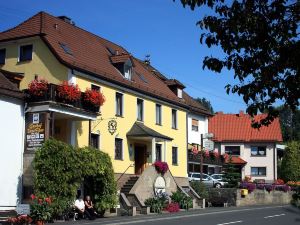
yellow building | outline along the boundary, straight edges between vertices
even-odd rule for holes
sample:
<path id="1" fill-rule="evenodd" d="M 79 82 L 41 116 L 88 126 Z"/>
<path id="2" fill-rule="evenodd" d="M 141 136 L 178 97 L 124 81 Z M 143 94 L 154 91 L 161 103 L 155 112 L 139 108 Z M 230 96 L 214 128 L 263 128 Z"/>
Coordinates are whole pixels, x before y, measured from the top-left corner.
<path id="1" fill-rule="evenodd" d="M 164 81 L 158 77 L 155 71 L 151 71 L 146 63 L 142 62 L 134 57 L 122 47 L 75 26 L 68 17 L 57 17 L 41 12 L 25 21 L 12 29 L 0 33 L 0 69 L 14 72 L 23 73 L 24 77 L 20 84 L 20 89 L 26 89 L 31 81 L 38 78 L 44 78 L 52 85 L 48 97 L 41 102 L 28 104 L 27 113 L 46 112 L 45 125 L 49 131 L 45 133 L 45 137 L 52 136 L 76 146 L 82 146 L 91 145 L 107 153 L 111 156 L 117 178 L 122 174 L 141 174 L 147 166 L 158 160 L 167 162 L 172 174 L 179 181 L 187 179 L 187 116 L 188 106 L 182 97 L 183 84 L 175 80 Z M 99 112 L 94 112 L 81 106 L 72 106 L 58 103 L 55 98 L 56 86 L 65 80 L 78 85 L 82 92 L 89 88 L 98 89 L 104 94 L 106 101 Z M 30 174 L 30 163 L 32 159 L 32 148 L 25 148 L 24 155 L 24 184 L 29 186 L 32 181 L 26 173 Z"/>

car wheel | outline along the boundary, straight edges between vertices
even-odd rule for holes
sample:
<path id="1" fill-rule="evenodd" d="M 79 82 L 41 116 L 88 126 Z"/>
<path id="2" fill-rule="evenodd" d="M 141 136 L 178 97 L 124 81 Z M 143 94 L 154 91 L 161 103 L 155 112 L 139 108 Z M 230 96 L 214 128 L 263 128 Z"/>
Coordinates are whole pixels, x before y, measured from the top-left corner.
<path id="1" fill-rule="evenodd" d="M 216 185 L 215 183 L 215 188 L 221 188 L 223 186 L 219 183 L 217 183 Z"/>

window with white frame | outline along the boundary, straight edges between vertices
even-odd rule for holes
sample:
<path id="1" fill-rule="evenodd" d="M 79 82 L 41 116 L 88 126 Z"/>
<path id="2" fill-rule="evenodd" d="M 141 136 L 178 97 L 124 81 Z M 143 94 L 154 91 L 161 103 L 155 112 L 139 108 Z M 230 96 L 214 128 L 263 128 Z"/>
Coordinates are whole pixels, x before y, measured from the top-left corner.
<path id="1" fill-rule="evenodd" d="M 19 51 L 19 62 L 28 61 L 32 60 L 33 45 L 22 45 L 24 46 L 20 46 Z"/>
<path id="2" fill-rule="evenodd" d="M 178 165 L 178 147 L 172 147 L 172 165 Z"/>
<path id="3" fill-rule="evenodd" d="M 156 104 L 156 123 L 157 125 L 161 125 L 162 123 L 162 106 L 160 104 Z"/>
<path id="4" fill-rule="evenodd" d="M 173 129 L 177 129 L 177 110 L 173 109 L 172 110 L 172 127 Z"/>
<path id="5" fill-rule="evenodd" d="M 118 92 L 116 92 L 116 101 L 115 99 L 116 103 L 115 101 L 116 105 L 116 116 L 123 116 L 123 94 Z"/>
<path id="6" fill-rule="evenodd" d="M 229 154 L 230 155 L 239 156 L 240 154 L 240 146 L 225 146 L 225 153 Z"/>
<path id="7" fill-rule="evenodd" d="M 137 120 L 139 121 L 143 121 L 144 119 L 144 102 L 143 100 L 138 98 L 137 101 Z"/>
<path id="8" fill-rule="evenodd" d="M 123 139 L 119 138 L 115 138 L 115 160 L 122 160 L 123 158 Z"/>
<path id="9" fill-rule="evenodd" d="M 266 176 L 266 167 L 251 167 L 251 175 L 254 176 Z"/>
<path id="10" fill-rule="evenodd" d="M 266 146 L 251 146 L 251 156 L 266 156 Z"/>
<path id="11" fill-rule="evenodd" d="M 132 72 L 132 65 L 129 59 L 125 64 L 124 62 L 124 77 L 129 80 L 131 80 Z"/>
<path id="12" fill-rule="evenodd" d="M 98 149 L 100 149 L 100 136 L 99 134 L 91 133 L 90 140 L 91 144 L 90 142 L 91 147 Z"/>
<path id="13" fill-rule="evenodd" d="M 192 119 L 192 131 L 194 131 L 198 132 L 199 130 L 199 121 L 196 119 Z"/>

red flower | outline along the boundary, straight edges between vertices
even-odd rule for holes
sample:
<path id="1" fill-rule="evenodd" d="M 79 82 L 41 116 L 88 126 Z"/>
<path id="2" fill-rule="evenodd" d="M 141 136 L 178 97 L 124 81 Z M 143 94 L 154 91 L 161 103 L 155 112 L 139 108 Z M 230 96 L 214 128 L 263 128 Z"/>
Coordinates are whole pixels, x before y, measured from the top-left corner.
<path id="1" fill-rule="evenodd" d="M 30 195 L 31 200 L 33 200 L 37 197 L 33 194 Z"/>
<path id="2" fill-rule="evenodd" d="M 46 200 L 45 201 L 49 204 L 51 204 L 51 198 L 49 197 L 44 199 Z"/>
<path id="3" fill-rule="evenodd" d="M 207 150 L 205 150 L 204 155 L 204 157 L 209 157 L 209 151 Z"/>
<path id="4" fill-rule="evenodd" d="M 97 107 L 102 106 L 105 101 L 105 96 L 103 94 L 96 90 L 86 89 L 85 93 L 84 94 L 84 101 L 85 101 Z"/>
<path id="5" fill-rule="evenodd" d="M 171 213 L 178 212 L 180 211 L 180 208 L 178 203 L 173 203 L 173 202 L 169 204 L 168 205 L 166 208 L 167 211 Z"/>
<path id="6" fill-rule="evenodd" d="M 57 89 L 58 93 L 58 97 L 65 100 L 72 102 L 79 100 L 81 96 L 81 92 L 78 86 L 78 85 L 71 84 L 66 81 L 63 81 L 61 85 L 59 85 Z"/>
<path id="7" fill-rule="evenodd" d="M 32 81 L 31 81 L 28 86 L 28 91 L 30 95 L 35 96 L 44 96 L 48 89 L 48 81 L 44 79 L 36 79 Z"/>
<path id="8" fill-rule="evenodd" d="M 38 201 L 39 204 L 42 204 L 43 203 L 43 199 L 39 198 Z"/>
<path id="9" fill-rule="evenodd" d="M 158 173 L 165 174 L 168 170 L 169 168 L 167 163 L 165 162 L 157 161 L 153 164 L 155 168 Z"/>
<path id="10" fill-rule="evenodd" d="M 216 151 L 214 151 L 214 154 L 215 158 L 219 157 L 219 153 Z"/>

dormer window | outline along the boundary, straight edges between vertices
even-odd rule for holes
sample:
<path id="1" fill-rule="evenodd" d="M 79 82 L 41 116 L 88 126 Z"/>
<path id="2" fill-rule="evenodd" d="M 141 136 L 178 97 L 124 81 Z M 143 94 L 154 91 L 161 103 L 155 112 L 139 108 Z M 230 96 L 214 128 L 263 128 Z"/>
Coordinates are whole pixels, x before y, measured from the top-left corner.
<path id="1" fill-rule="evenodd" d="M 185 87 L 182 83 L 175 79 L 168 79 L 170 80 L 166 80 L 165 82 L 172 91 L 177 97 L 181 99 L 183 96 L 183 90 Z"/>
<path id="2" fill-rule="evenodd" d="M 131 55 L 130 55 L 127 53 L 125 53 L 119 54 L 118 50 L 115 54 L 110 57 L 112 63 L 126 79 L 131 80 L 132 76 L 132 67 L 134 66 L 133 63 Z"/>
<path id="3" fill-rule="evenodd" d="M 130 60 L 127 60 L 125 64 L 124 62 L 124 74 L 123 74 L 126 79 L 131 80 L 132 70 L 132 65 Z"/>

